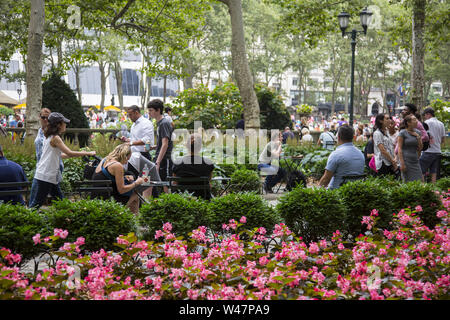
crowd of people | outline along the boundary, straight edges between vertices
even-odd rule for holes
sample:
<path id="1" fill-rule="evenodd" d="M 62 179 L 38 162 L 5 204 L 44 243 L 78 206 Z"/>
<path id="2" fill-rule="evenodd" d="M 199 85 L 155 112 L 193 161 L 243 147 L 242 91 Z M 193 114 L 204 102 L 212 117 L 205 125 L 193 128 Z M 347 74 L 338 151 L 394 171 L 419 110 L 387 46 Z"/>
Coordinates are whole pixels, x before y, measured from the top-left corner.
<path id="1" fill-rule="evenodd" d="M 387 114 L 379 114 L 375 117 L 373 127 L 358 125 L 355 130 L 346 124 L 340 125 L 337 137 L 338 147 L 331 154 L 328 160 L 324 175 L 320 181 L 320 185 L 335 188 L 339 186 L 335 181 L 344 176 L 360 176 L 364 174 L 364 166 L 367 166 L 373 175 L 390 175 L 401 178 L 403 182 L 418 181 L 425 182 L 425 175 L 430 174 L 432 183 L 436 182 L 437 174 L 440 166 L 441 148 L 444 143 L 446 133 L 443 123 L 436 118 L 434 110 L 429 107 L 424 109 L 423 114 L 418 114 L 415 104 L 406 104 L 402 110 L 400 119 L 394 119 Z M 364 154 L 361 158 L 361 152 L 352 143 L 360 141 L 364 135 L 367 142 L 364 150 Z M 319 140 L 327 148 L 327 140 L 323 136 L 327 133 L 326 129 Z"/>
<path id="2" fill-rule="evenodd" d="M 342 118 L 335 117 L 328 122 L 323 119 L 323 130 L 318 139 L 317 144 L 328 150 L 333 150 L 328 159 L 324 174 L 318 184 L 333 189 L 341 185 L 345 176 L 364 176 L 365 166 L 375 175 L 394 175 L 406 182 L 418 180 L 424 182 L 424 175 L 430 173 L 432 182 L 436 181 L 440 162 L 441 148 L 446 134 L 444 126 L 435 116 L 433 108 L 426 108 L 421 115 L 414 104 L 406 104 L 399 118 L 385 114 L 379 114 L 368 123 L 356 123 L 352 127 Z M 200 153 L 202 137 L 198 133 L 191 135 L 186 146 L 188 156 L 181 158 L 174 164 L 171 157 L 173 148 L 172 135 L 174 124 L 169 111 L 160 99 L 154 99 L 147 104 L 148 114 L 142 114 L 140 108 L 135 105 L 126 108 L 126 115 L 132 122 L 130 132 L 124 124 L 116 136 L 123 142 L 100 162 L 92 176 L 92 180 L 111 180 L 113 184 L 113 197 L 136 213 L 139 209 L 139 201 L 134 189 L 145 182 L 141 177 L 143 172 L 153 181 L 167 181 L 169 176 L 199 177 L 204 175 L 211 177 L 213 166 L 211 160 L 201 157 Z M 61 138 L 70 120 L 60 113 L 45 108 L 40 111 L 40 127 L 35 140 L 37 165 L 30 193 L 29 206 L 38 208 L 44 204 L 48 195 L 57 198 L 64 198 L 61 188 L 62 176 L 64 168 L 62 159 L 71 157 L 94 156 L 96 151 L 74 151 L 69 149 Z M 273 163 L 272 159 L 279 158 L 283 150 L 282 145 L 294 138 L 294 134 L 288 126 L 279 135 L 278 140 L 269 142 L 264 149 L 259 158 L 258 170 L 267 174 L 263 189 L 271 193 L 273 186 L 282 180 L 286 173 L 284 169 Z M 3 181 L 26 181 L 26 177 L 19 165 L 7 160 L 0 147 L 0 176 Z M 311 119 L 302 118 L 298 130 L 302 142 L 312 144 Z M 156 194 L 152 187 L 146 187 L 141 194 L 147 199 Z M 354 144 L 367 142 L 363 154 Z M 2 201 L 10 200 L 24 204 L 23 199 L 10 197 Z M 156 121 L 156 132 L 150 118 Z M 155 150 L 155 156 L 151 157 L 150 150 Z M 164 186 L 164 192 L 168 192 L 168 188 Z"/>
<path id="3" fill-rule="evenodd" d="M 354 125 L 350 126 L 343 116 L 339 119 L 335 116 L 329 121 L 324 120 L 317 122 L 312 118 L 302 117 L 294 126 L 302 144 L 312 144 L 312 137 L 309 130 L 322 130 L 316 144 L 327 150 L 333 150 L 328 159 L 324 174 L 320 180 L 319 185 L 333 189 L 342 185 L 344 176 L 359 177 L 364 177 L 365 166 L 372 175 L 392 175 L 404 182 L 415 181 L 425 181 L 425 175 L 430 174 L 432 183 L 435 183 L 440 165 L 441 149 L 444 142 L 446 133 L 443 123 L 437 119 L 432 108 L 425 108 L 420 115 L 415 104 L 406 104 L 398 117 L 391 116 L 383 113 L 372 117 L 369 123 L 359 123 L 355 121 Z M 264 186 L 266 192 L 272 192 L 272 187 L 282 180 L 286 173 L 282 168 L 272 164 L 272 160 L 281 154 L 281 145 L 294 138 L 294 134 L 288 126 L 280 135 L 279 141 L 274 141 L 267 144 L 259 159 L 258 170 L 267 174 Z M 355 145 L 362 145 L 366 143 L 363 154 Z"/>
<path id="4" fill-rule="evenodd" d="M 200 176 L 206 172 L 211 179 L 212 168 L 211 161 L 202 157 L 200 163 L 190 161 L 197 157 L 202 138 L 198 135 L 192 135 L 186 146 L 189 156 L 174 164 L 171 155 L 173 147 L 172 136 L 174 125 L 168 110 L 164 108 L 164 103 L 158 99 L 154 99 L 147 104 L 148 116 L 142 115 L 139 107 L 135 105 L 126 108 L 127 117 L 133 122 L 129 133 L 126 126 L 117 134 L 122 142 L 99 163 L 92 176 L 92 180 L 112 180 L 113 196 L 115 200 L 127 206 L 132 212 L 137 213 L 139 209 L 139 199 L 134 189 L 145 182 L 142 177 L 144 169 L 151 181 L 166 181 L 169 176 Z M 35 141 L 35 147 L 37 163 L 34 177 L 32 182 L 28 207 L 39 208 L 44 204 L 49 194 L 53 198 L 65 198 L 61 189 L 62 175 L 64 168 L 62 159 L 71 157 L 96 156 L 96 151 L 73 151 L 67 147 L 61 137 L 70 121 L 63 114 L 44 108 L 40 112 L 40 126 Z M 21 166 L 6 159 L 0 148 L 0 175 L 1 181 L 21 182 L 28 181 Z M 0 201 L 25 204 L 22 196 L 3 198 Z M 143 197 L 148 199 L 154 195 L 153 187 L 146 187 L 142 193 Z M 153 122 L 148 118 L 155 119 L 157 127 L 155 132 Z M 152 158 L 149 150 L 155 150 L 156 155 Z M 168 188 L 164 186 L 164 192 L 169 192 Z M 2 175 L 3 171 L 9 173 Z M 190 166 L 195 163 L 195 168 Z M 153 133 L 156 132 L 156 140 Z"/>

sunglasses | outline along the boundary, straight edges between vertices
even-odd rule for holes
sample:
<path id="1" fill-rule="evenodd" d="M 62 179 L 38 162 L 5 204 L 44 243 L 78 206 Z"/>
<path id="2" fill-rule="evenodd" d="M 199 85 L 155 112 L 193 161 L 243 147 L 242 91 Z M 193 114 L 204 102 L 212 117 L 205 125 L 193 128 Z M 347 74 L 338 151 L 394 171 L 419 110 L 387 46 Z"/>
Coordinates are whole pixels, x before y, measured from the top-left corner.
<path id="1" fill-rule="evenodd" d="M 41 116 L 39 117 L 43 120 L 47 120 L 49 118 L 45 116 Z"/>

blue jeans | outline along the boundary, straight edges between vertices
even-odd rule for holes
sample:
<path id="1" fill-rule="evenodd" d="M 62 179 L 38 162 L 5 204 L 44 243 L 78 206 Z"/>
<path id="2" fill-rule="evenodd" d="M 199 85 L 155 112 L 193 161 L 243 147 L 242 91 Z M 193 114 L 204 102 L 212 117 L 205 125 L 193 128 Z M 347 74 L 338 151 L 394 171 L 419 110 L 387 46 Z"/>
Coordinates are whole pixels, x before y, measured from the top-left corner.
<path id="1" fill-rule="evenodd" d="M 283 179 L 285 173 L 283 169 L 269 164 L 260 163 L 257 167 L 258 171 L 262 171 L 266 173 L 270 173 L 266 177 L 265 181 L 266 187 L 270 189 L 272 188 L 279 182 Z"/>
<path id="2" fill-rule="evenodd" d="M 30 195 L 29 206 L 31 208 L 33 207 L 38 208 L 44 204 L 49 193 L 52 196 L 60 199 L 65 198 L 60 188 L 60 184 L 54 184 L 36 179 L 33 179 Z"/>

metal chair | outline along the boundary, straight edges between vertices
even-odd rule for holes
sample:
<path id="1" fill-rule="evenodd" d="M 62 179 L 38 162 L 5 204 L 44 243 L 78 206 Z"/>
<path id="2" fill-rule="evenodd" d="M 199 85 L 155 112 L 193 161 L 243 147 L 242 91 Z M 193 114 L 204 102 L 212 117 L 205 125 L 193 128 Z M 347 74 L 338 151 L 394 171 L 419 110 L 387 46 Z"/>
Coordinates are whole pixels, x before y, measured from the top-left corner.
<path id="1" fill-rule="evenodd" d="M 360 175 L 351 175 L 343 176 L 342 179 L 343 179 L 340 185 L 341 186 L 350 181 L 363 180 L 366 178 L 367 178 L 367 174 L 364 174 Z"/>

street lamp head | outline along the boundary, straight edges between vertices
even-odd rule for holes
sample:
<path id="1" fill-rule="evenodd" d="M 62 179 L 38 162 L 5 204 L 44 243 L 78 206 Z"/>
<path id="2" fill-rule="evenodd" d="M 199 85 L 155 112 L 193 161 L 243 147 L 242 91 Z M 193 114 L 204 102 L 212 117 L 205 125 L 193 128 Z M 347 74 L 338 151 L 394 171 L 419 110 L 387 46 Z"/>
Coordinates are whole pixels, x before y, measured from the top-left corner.
<path id="1" fill-rule="evenodd" d="M 367 29 L 370 24 L 372 16 L 373 13 L 368 10 L 367 7 L 361 11 L 360 16 L 360 21 L 364 31 L 364 35 L 365 34 L 367 33 Z"/>
<path id="2" fill-rule="evenodd" d="M 19 88 L 17 90 L 18 95 L 20 96 L 22 92 L 22 90 L 23 89 Z"/>
<path id="3" fill-rule="evenodd" d="M 349 24 L 349 20 L 350 16 L 349 14 L 345 12 L 341 12 L 338 16 L 340 28 L 342 32 L 342 36 L 346 35 L 345 34 L 345 31 L 347 28 Z"/>

